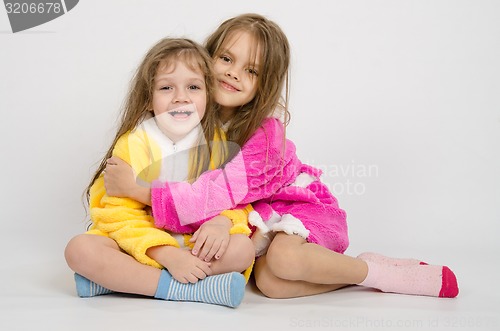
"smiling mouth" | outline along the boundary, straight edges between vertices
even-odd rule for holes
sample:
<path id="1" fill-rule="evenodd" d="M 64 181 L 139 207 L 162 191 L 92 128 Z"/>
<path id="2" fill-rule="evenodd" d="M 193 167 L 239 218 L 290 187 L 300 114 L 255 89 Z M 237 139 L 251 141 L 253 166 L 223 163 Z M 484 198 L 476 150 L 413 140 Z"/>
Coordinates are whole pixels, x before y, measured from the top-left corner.
<path id="1" fill-rule="evenodd" d="M 230 84 L 226 83 L 227 82 L 220 80 L 222 81 L 219 81 L 221 86 L 226 90 L 234 92 L 238 92 L 241 91 Z"/>
<path id="2" fill-rule="evenodd" d="M 193 111 L 185 110 L 175 110 L 168 112 L 168 114 L 176 119 L 183 119 L 188 118 L 192 113 L 193 115 Z"/>

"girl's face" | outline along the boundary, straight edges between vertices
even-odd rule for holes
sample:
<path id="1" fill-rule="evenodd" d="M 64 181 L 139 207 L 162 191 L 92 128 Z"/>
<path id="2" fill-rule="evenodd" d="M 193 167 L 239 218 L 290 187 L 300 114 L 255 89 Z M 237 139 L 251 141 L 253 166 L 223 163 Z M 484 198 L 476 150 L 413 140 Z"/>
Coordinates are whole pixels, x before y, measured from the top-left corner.
<path id="1" fill-rule="evenodd" d="M 207 94 L 204 75 L 198 71 L 194 71 L 182 61 L 176 61 L 172 63 L 161 62 L 158 67 L 154 81 L 154 86 L 152 106 L 156 121 L 162 132 L 174 142 L 180 140 L 199 124 L 204 115 L 206 106 Z"/>
<path id="2" fill-rule="evenodd" d="M 250 102 L 256 96 L 259 68 L 260 48 L 252 35 L 244 31 L 235 31 L 222 45 L 220 54 L 215 60 L 214 69 L 217 82 L 215 94 L 215 101 L 222 106 L 223 111 L 233 113 L 237 108 Z"/>

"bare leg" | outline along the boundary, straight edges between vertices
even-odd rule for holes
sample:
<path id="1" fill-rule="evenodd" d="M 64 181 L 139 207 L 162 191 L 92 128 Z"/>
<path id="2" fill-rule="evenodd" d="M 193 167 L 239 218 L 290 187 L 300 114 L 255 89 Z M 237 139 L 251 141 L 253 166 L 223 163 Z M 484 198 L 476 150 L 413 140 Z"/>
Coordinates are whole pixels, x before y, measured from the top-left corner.
<path id="1" fill-rule="evenodd" d="M 267 256 L 258 259 L 255 269 L 255 275 L 257 286 L 267 296 L 282 298 L 305 296 L 328 292 L 345 286 L 362 282 L 366 277 L 368 271 L 366 263 L 362 260 L 337 253 L 315 244 L 307 243 L 302 237 L 278 233 L 273 240 L 268 250 Z"/>
<path id="2" fill-rule="evenodd" d="M 173 279 L 171 274 L 163 270 L 142 264 L 127 254 L 122 252 L 114 240 L 102 236 L 83 234 L 72 239 L 68 244 L 65 251 L 65 255 L 68 265 L 78 274 L 85 278 L 77 278 L 77 292 L 79 296 L 86 297 L 110 293 L 98 290 L 84 291 L 78 284 L 82 285 L 81 279 L 91 284 L 96 283 L 106 290 L 143 295 L 165 300 L 201 302 L 235 307 L 240 304 L 244 294 L 245 280 L 241 274 L 235 273 L 213 276 L 195 284 L 183 284 Z M 213 292 L 213 288 L 218 288 L 217 293 Z M 193 259 L 199 259 L 193 255 Z M 95 289 L 93 284 L 90 288 Z M 189 252 L 185 253 L 190 256 Z"/>
<path id="3" fill-rule="evenodd" d="M 69 267 L 75 272 L 108 289 L 118 292 L 137 294 L 149 296 L 154 296 L 160 276 L 161 270 L 153 267 L 142 264 L 129 255 L 121 251 L 115 241 L 109 238 L 97 235 L 81 234 L 70 240 L 65 250 L 65 256 Z"/>
<path id="4" fill-rule="evenodd" d="M 262 289 L 265 295 L 284 298 L 309 295 L 331 291 L 344 285 L 357 284 L 368 287 L 376 288 L 384 292 L 441 297 L 456 297 L 459 292 L 458 285 L 455 274 L 446 266 L 436 266 L 416 264 L 399 266 L 366 262 L 359 258 L 354 258 L 328 250 L 318 245 L 308 243 L 301 237 L 279 233 L 272 241 L 267 254 L 263 261 L 258 263 L 255 274 L 257 286 Z M 280 285 L 279 279 L 290 282 L 280 282 L 288 285 L 277 290 L 272 290 L 272 283 L 275 287 Z"/>
<path id="5" fill-rule="evenodd" d="M 357 284 L 363 281 L 366 277 L 368 271 L 366 262 L 352 257 L 334 252 L 316 244 L 309 243 L 299 236 L 282 233 L 278 233 L 273 240 L 267 254 L 268 263 L 274 275 L 280 278 L 291 280 L 300 280 L 318 284 Z"/>
<path id="6" fill-rule="evenodd" d="M 122 251 L 114 240 L 103 236 L 82 234 L 71 239 L 66 248 L 65 255 L 68 266 L 77 273 L 108 289 L 118 292 L 132 293 L 153 296 L 156 290 L 161 270 L 141 263 Z M 232 235 L 226 253 L 218 260 L 212 261 L 212 274 L 220 274 L 234 271 L 241 272 L 247 269 L 254 261 L 254 248 L 250 239 L 245 235 Z M 160 250 L 164 247 L 156 247 Z"/>
<path id="7" fill-rule="evenodd" d="M 265 296 L 278 299 L 283 298 L 291 298 L 307 296 L 329 292 L 347 286 L 342 284 L 317 284 L 296 280 L 288 280 L 276 277 L 270 270 L 267 264 L 267 256 L 263 256 L 258 258 L 255 264 L 254 273 L 256 284 L 259 289 Z"/>

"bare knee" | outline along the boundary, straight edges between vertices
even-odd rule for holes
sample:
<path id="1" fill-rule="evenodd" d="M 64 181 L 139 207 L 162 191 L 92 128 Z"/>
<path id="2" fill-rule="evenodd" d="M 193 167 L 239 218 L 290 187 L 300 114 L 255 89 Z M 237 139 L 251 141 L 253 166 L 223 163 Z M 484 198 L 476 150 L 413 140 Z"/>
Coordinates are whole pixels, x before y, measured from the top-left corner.
<path id="1" fill-rule="evenodd" d="M 278 299 L 284 298 L 282 288 L 274 281 L 275 279 L 271 277 L 270 278 L 268 274 L 262 274 L 258 277 L 255 277 L 256 286 L 263 295 L 269 298 Z"/>
<path id="2" fill-rule="evenodd" d="M 286 291 L 286 285 L 284 284 L 282 279 L 280 279 L 274 275 L 267 264 L 266 256 L 262 256 L 257 259 L 254 270 L 254 274 L 255 282 L 257 287 L 261 292 L 264 296 L 275 299 L 287 298 Z"/>
<path id="3" fill-rule="evenodd" d="M 300 253 L 300 246 L 306 241 L 298 236 L 292 236 L 284 234 L 278 234 L 273 240 L 267 252 L 267 266 L 274 276 L 287 280 L 298 280 L 302 279 L 305 260 L 304 261 Z"/>
<path id="4" fill-rule="evenodd" d="M 250 267 L 253 263 L 255 258 L 255 249 L 251 240 L 248 236 L 241 234 L 235 234 L 231 235 L 230 242 L 225 254 L 224 255 L 224 264 L 227 264 L 229 268 L 233 271 L 241 272 L 245 270 Z"/>
<path id="5" fill-rule="evenodd" d="M 67 264 L 72 270 L 78 273 L 84 273 L 86 269 L 90 267 L 97 259 L 100 255 L 104 246 L 112 247 L 118 249 L 116 243 L 111 239 L 101 236 L 86 234 L 81 234 L 72 238 L 68 243 L 65 249 L 64 253 Z"/>
<path id="6" fill-rule="evenodd" d="M 231 235 L 229 244 L 221 258 L 217 260 L 213 259 L 212 262 L 212 271 L 216 274 L 231 272 L 242 272 L 249 268 L 253 264 L 255 257 L 255 250 L 250 238 L 242 234 Z"/>
<path id="7" fill-rule="evenodd" d="M 66 261 L 68 265 L 73 271 L 77 271 L 79 265 L 81 264 L 82 256 L 81 252 L 83 251 L 85 246 L 84 241 L 83 235 L 77 235 L 70 240 L 67 245 L 65 249 L 64 254 Z"/>

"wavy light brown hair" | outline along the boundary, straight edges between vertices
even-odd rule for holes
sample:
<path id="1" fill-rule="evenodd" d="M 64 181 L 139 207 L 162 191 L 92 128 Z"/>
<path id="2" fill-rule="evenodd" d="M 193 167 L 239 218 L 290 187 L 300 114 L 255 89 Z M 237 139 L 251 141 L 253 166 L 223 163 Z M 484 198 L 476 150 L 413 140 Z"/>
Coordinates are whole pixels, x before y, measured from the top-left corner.
<path id="1" fill-rule="evenodd" d="M 237 143 L 241 147 L 260 126 L 265 118 L 271 116 L 275 111 L 282 110 L 284 119 L 284 125 L 288 124 L 290 116 L 288 109 L 289 81 L 290 49 L 287 37 L 276 23 L 258 14 L 249 13 L 237 16 L 227 20 L 220 25 L 215 32 L 208 37 L 205 44 L 210 55 L 215 59 L 221 54 L 231 36 L 236 32 L 244 31 L 251 34 L 256 42 L 255 49 L 260 46 L 261 52 L 260 65 L 257 84 L 257 91 L 253 100 L 239 108 L 231 120 L 227 133 L 227 140 Z M 282 95 L 284 89 L 284 97 Z"/>
<path id="2" fill-rule="evenodd" d="M 168 64 L 177 61 L 182 61 L 192 70 L 201 72 L 205 79 L 207 93 L 205 114 L 201 122 L 206 142 L 213 141 L 217 119 L 214 107 L 213 93 L 215 86 L 212 65 L 213 61 L 204 48 L 191 40 L 182 38 L 164 38 L 152 47 L 144 57 L 131 82 L 125 106 L 122 112 L 119 127 L 112 143 L 85 191 L 88 203 L 90 196 L 90 188 L 102 173 L 106 166 L 107 159 L 111 157 L 116 143 L 121 136 L 131 130 L 135 129 L 145 117 L 151 111 L 155 76 L 159 65 L 164 63 Z M 210 160 L 210 144 L 200 144 L 193 151 L 190 156 L 190 170 L 190 178 L 194 178 L 200 175 L 203 171 L 208 169 Z"/>

